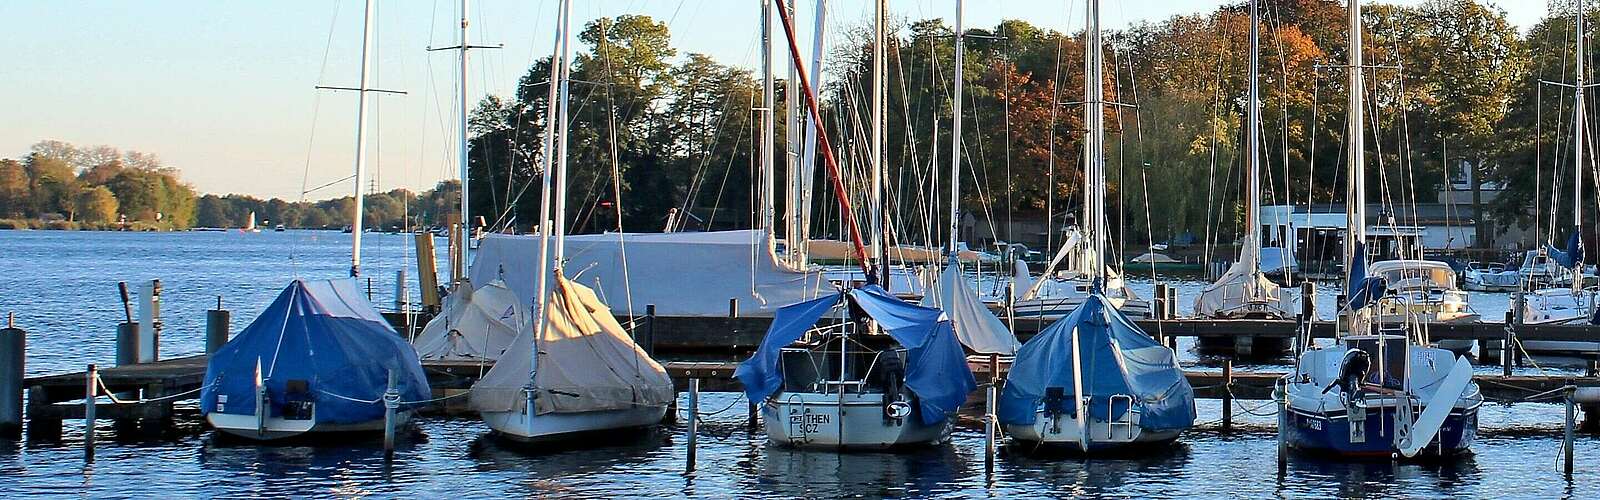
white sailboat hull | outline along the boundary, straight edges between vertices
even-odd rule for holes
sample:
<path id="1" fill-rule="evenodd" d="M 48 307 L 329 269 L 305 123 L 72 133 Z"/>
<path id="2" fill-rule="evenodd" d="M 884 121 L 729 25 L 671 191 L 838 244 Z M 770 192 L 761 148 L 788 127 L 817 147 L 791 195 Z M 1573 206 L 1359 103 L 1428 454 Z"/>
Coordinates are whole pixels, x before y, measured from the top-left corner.
<path id="1" fill-rule="evenodd" d="M 805 393 L 788 393 L 768 400 L 763 406 L 762 415 L 769 442 L 775 445 L 808 448 L 884 449 L 903 446 L 937 444 L 948 440 L 950 426 L 948 421 L 935 425 L 923 425 L 914 414 L 898 419 L 887 419 L 882 404 L 882 393 L 846 394 L 841 407 L 839 394 Z"/>
<path id="2" fill-rule="evenodd" d="M 1086 418 L 1085 429 L 1089 438 L 1087 447 L 1083 446 L 1084 438 L 1075 419 L 1065 415 L 1046 416 L 1044 410 L 1036 412 L 1035 422 L 1031 425 L 1005 425 L 1004 430 L 1010 437 L 1026 446 L 1030 444 L 1072 450 L 1097 451 L 1159 443 L 1175 440 L 1180 434 L 1180 430 L 1152 431 L 1139 427 L 1139 414 L 1132 412 L 1126 413 L 1124 417 L 1115 422 L 1097 418 Z"/>
<path id="3" fill-rule="evenodd" d="M 349 424 L 340 424 L 316 423 L 315 419 L 285 419 L 277 417 L 266 417 L 264 422 L 259 422 L 255 415 L 242 415 L 213 412 L 206 416 L 208 423 L 217 430 L 233 436 L 254 440 L 268 441 L 284 439 L 305 435 L 327 435 L 349 433 L 372 433 L 384 431 L 385 421 L 381 419 Z M 396 428 L 403 427 L 408 424 L 412 414 L 408 412 L 396 412 Z"/>
<path id="4" fill-rule="evenodd" d="M 481 417 L 496 435 L 520 442 L 535 442 L 558 441 L 596 432 L 644 428 L 658 424 L 664 416 L 667 408 L 663 406 L 659 407 L 640 406 L 623 410 L 611 410 L 575 413 L 551 413 L 537 415 L 527 410 L 503 412 L 482 412 Z"/>

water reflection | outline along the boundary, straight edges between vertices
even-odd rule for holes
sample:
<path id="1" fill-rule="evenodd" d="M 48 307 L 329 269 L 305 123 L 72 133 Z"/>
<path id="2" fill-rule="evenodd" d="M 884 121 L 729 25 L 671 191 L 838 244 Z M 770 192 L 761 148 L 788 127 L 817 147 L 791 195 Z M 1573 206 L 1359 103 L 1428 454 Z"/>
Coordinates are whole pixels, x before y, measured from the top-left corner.
<path id="1" fill-rule="evenodd" d="M 854 496 L 880 497 L 887 496 L 929 496 L 955 491 L 961 481 L 969 481 L 974 474 L 983 475 L 981 459 L 975 468 L 950 445 L 920 447 L 888 452 L 838 452 L 826 450 L 805 450 L 762 445 L 753 489 L 761 493 L 782 496 L 829 497 Z"/>

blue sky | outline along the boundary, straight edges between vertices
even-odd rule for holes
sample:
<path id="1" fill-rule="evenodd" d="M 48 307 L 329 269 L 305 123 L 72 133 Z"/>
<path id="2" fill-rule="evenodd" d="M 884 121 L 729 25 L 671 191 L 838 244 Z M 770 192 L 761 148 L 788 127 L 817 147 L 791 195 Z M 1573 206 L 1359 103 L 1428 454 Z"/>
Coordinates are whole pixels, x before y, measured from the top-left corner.
<path id="1" fill-rule="evenodd" d="M 355 96 L 312 89 L 316 85 L 354 85 L 358 77 L 362 0 L 176 1 L 13 0 L 0 3 L 0 58 L 6 69 L 0 88 L 7 104 L 0 118 L 0 157 L 21 157 L 36 140 L 57 139 L 85 145 L 104 144 L 158 154 L 203 193 L 239 193 L 299 200 L 304 186 L 318 186 L 349 176 L 353 163 Z M 454 173 L 454 53 L 424 51 L 425 47 L 455 44 L 458 0 L 379 0 L 376 87 L 408 91 L 408 95 L 380 97 L 374 111 L 373 167 L 379 189 L 426 187 Z M 667 21 L 679 52 L 705 52 L 723 63 L 757 67 L 759 0 L 574 0 L 575 26 L 599 17 L 636 12 Z M 476 51 L 469 72 L 474 94 L 507 94 L 531 61 L 550 52 L 558 0 L 473 0 L 473 43 L 505 43 L 505 49 Z M 967 2 L 966 24 L 989 27 L 1002 18 L 1018 18 L 1063 31 L 1082 27 L 1082 1 L 1049 0 L 976 0 Z M 1110 28 L 1213 9 L 1224 2 L 1199 0 L 1105 1 L 1102 22 Z M 955 0 L 890 0 L 894 17 L 917 19 L 952 16 Z M 829 0 L 831 33 L 865 24 L 872 4 L 864 0 Z M 1495 0 L 1524 31 L 1544 15 L 1544 1 Z M 344 182 L 304 196 L 319 199 L 347 194 L 353 187 Z M 813 0 L 799 0 L 802 25 L 810 26 Z"/>

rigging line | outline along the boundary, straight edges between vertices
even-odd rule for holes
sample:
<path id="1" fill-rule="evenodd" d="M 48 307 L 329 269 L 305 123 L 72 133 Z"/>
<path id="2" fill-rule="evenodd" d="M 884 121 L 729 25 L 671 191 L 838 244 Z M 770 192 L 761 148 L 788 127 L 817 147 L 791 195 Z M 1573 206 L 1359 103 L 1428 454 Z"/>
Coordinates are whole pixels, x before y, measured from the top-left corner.
<path id="1" fill-rule="evenodd" d="M 1222 75 L 1225 50 L 1216 53 L 1215 74 L 1213 81 L 1213 88 L 1209 126 L 1211 132 L 1209 152 L 1206 211 L 1206 224 L 1203 230 L 1204 240 L 1202 260 L 1209 266 L 1211 261 L 1211 251 L 1215 244 L 1213 218 L 1213 208 L 1217 201 L 1215 193 L 1217 180 L 1216 176 L 1219 136 L 1222 132 L 1219 126 L 1220 117 L 1218 111 L 1220 105 L 1222 90 Z M 1222 32 L 1230 27 L 1226 19 L 1213 15 L 1214 26 L 1212 32 L 1213 37 L 1211 46 L 1216 46 L 1216 42 L 1222 38 Z"/>
<path id="2" fill-rule="evenodd" d="M 315 146 L 320 113 L 321 93 L 314 87 L 311 91 L 313 98 L 313 105 L 310 129 L 308 135 L 305 159 L 302 178 L 300 203 L 304 203 L 306 199 L 306 187 L 309 182 L 309 178 Z M 318 81 L 322 81 L 326 75 L 333 36 L 337 28 L 340 9 L 340 3 L 335 1 L 333 14 L 330 20 L 322 61 L 319 70 Z M 298 255 L 298 248 L 301 238 L 292 238 L 290 244 L 289 259 L 291 267 L 291 275 L 299 276 Z"/>

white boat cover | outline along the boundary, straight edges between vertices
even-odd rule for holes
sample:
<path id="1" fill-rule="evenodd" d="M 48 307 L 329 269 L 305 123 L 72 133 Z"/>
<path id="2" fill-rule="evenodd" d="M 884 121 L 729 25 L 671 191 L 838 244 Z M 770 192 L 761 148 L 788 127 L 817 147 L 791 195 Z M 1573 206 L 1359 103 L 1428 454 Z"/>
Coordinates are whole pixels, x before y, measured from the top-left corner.
<path id="1" fill-rule="evenodd" d="M 1137 256 L 1130 260 L 1131 263 L 1140 264 L 1149 264 L 1154 263 L 1158 264 L 1171 263 L 1178 263 L 1181 262 L 1165 254 L 1157 252 L 1149 252 Z"/>
<path id="2" fill-rule="evenodd" d="M 468 284 L 459 287 L 458 291 L 447 296 L 441 310 L 423 329 L 413 343 L 421 359 L 454 360 L 479 360 L 494 361 L 512 344 L 522 326 L 531 316 L 527 310 L 529 306 L 522 303 L 503 281 L 495 280 L 475 289 Z"/>
<path id="3" fill-rule="evenodd" d="M 1260 273 L 1252 272 L 1246 262 L 1235 262 L 1217 281 L 1209 285 L 1198 294 L 1195 301 L 1194 312 L 1198 316 L 1212 318 L 1232 318 L 1243 317 L 1248 314 L 1269 314 L 1281 318 L 1295 317 L 1293 299 L 1287 292 Z M 1245 307 L 1253 302 L 1260 305 L 1254 310 Z"/>
<path id="4" fill-rule="evenodd" d="M 943 310 L 952 323 L 959 342 L 974 353 L 1012 355 L 1020 345 L 1013 334 L 1006 327 L 981 301 L 966 279 L 957 261 L 950 260 L 939 278 L 936 293 L 923 296 L 922 306 Z"/>
<path id="5" fill-rule="evenodd" d="M 780 262 L 772 253 L 770 235 L 758 230 L 689 233 L 613 233 L 567 236 L 566 268 L 574 280 L 592 286 L 607 303 L 615 305 L 617 311 L 642 317 L 647 305 L 654 304 L 658 315 L 671 316 L 723 317 L 729 313 L 729 298 L 738 299 L 741 316 L 769 317 L 781 306 L 816 298 L 820 289 L 831 290 L 819 273 L 795 270 Z M 485 283 L 501 278 L 523 303 L 531 304 L 535 298 L 538 245 L 538 235 L 487 235 L 482 241 L 469 272 L 474 283 Z"/>
<path id="6" fill-rule="evenodd" d="M 629 409 L 639 406 L 665 406 L 675 399 L 673 384 L 664 369 L 634 343 L 607 307 L 590 288 L 557 275 L 548 306 L 549 320 L 542 336 L 537 335 L 537 318 L 523 329 L 501 358 L 470 391 L 471 406 L 480 412 L 504 412 L 523 408 L 528 394 L 533 394 L 535 414 L 568 413 Z M 533 355 L 535 344 L 538 350 L 537 365 Z"/>

